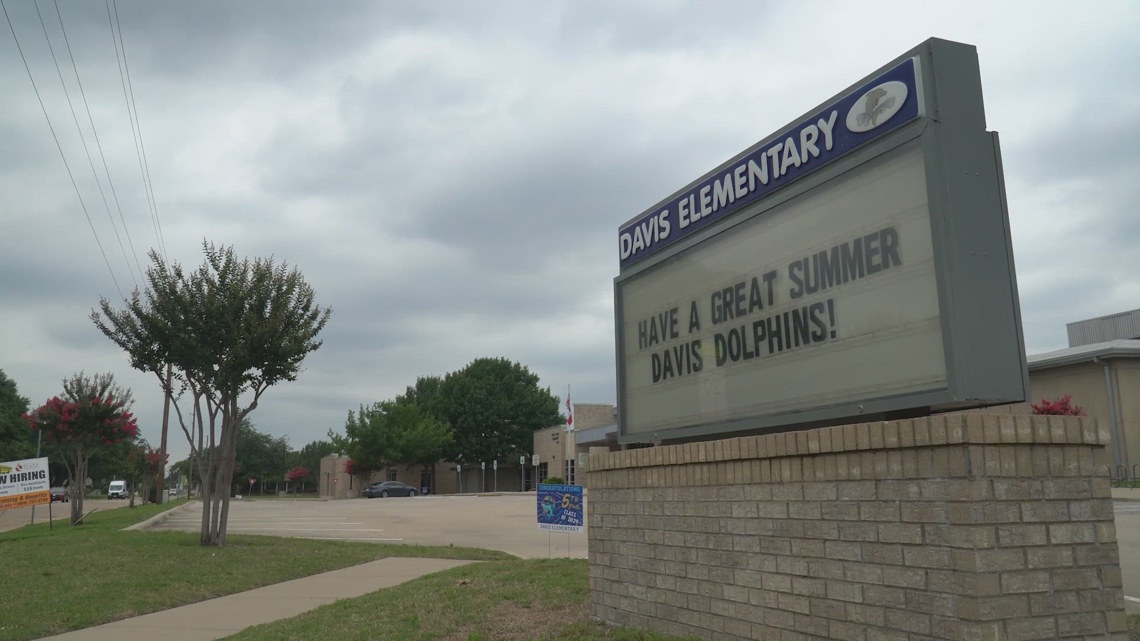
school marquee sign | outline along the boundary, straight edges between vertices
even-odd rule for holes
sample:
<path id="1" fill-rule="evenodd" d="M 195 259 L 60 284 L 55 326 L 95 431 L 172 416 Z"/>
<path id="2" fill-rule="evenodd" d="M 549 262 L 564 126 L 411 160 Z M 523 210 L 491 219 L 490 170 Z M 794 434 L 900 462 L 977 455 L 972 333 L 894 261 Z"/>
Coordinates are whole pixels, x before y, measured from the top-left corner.
<path id="1" fill-rule="evenodd" d="M 997 136 L 986 131 L 976 53 L 970 46 L 933 38 L 654 206 L 618 229 L 620 273 L 615 282 L 619 422 L 622 442 L 652 442 L 902 416 L 1020 401 L 1027 396 L 1027 376 Z"/>

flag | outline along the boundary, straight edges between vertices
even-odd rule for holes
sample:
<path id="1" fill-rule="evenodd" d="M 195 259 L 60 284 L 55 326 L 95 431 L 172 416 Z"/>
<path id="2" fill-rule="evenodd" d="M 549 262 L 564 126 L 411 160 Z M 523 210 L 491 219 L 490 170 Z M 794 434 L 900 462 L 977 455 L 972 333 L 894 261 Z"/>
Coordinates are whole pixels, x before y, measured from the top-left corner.
<path id="1" fill-rule="evenodd" d="M 568 429 L 573 427 L 573 408 L 570 397 L 569 388 L 566 402 L 566 406 L 568 411 L 567 425 Z"/>

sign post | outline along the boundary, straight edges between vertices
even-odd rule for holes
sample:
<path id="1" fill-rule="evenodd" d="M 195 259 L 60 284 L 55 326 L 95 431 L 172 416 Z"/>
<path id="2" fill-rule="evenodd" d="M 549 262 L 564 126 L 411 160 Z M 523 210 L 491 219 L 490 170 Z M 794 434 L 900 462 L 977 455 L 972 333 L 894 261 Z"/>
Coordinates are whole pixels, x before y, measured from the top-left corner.
<path id="1" fill-rule="evenodd" d="M 485 494 L 485 477 L 486 465 L 485 461 L 481 461 L 481 492 Z"/>

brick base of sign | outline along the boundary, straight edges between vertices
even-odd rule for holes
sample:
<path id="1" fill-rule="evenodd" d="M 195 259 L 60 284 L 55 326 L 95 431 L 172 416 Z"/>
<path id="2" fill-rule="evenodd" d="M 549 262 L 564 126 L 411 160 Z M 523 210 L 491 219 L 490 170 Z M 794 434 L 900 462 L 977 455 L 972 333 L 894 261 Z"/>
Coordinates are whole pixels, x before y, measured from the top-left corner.
<path id="1" fill-rule="evenodd" d="M 588 468 L 589 566 L 592 616 L 606 622 L 707 639 L 911 641 L 934 640 L 1127 639 L 1117 541 L 1106 464 L 1107 428 L 1088 418 L 961 414 L 901 421 L 882 422 L 591 455 Z"/>

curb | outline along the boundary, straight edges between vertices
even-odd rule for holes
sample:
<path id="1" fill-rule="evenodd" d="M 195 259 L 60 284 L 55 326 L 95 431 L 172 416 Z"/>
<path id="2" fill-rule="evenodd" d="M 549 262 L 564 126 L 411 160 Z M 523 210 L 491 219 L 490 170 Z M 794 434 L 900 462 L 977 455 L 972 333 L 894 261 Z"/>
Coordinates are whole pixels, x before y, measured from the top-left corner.
<path id="1" fill-rule="evenodd" d="M 1111 499 L 1115 501 L 1136 501 L 1140 500 L 1140 488 L 1118 488 L 1114 487 L 1110 489 L 1111 495 Z"/>
<path id="2" fill-rule="evenodd" d="M 170 509 L 155 515 L 145 520 L 122 529 L 124 531 L 131 531 L 146 530 L 165 521 L 168 517 L 189 506 L 192 502 L 188 501 L 183 504 Z"/>

